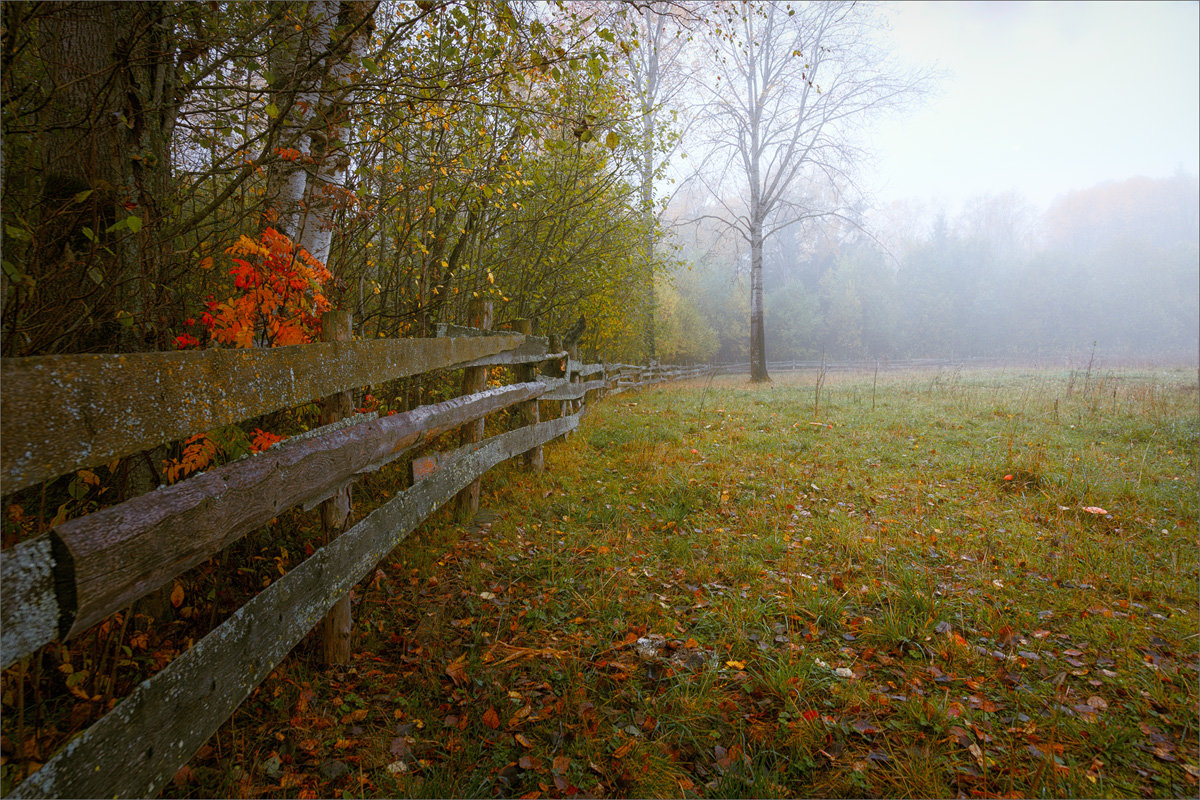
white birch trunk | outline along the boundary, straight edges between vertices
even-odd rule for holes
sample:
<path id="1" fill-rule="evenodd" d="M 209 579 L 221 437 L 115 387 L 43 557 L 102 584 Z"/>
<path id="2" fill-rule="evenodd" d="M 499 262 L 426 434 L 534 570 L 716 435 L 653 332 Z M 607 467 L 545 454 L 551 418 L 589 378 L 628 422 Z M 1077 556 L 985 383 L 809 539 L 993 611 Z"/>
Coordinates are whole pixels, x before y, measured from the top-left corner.
<path id="1" fill-rule="evenodd" d="M 337 20 L 338 4 L 335 0 L 312 0 L 307 8 L 306 23 L 309 33 L 302 42 L 296 55 L 293 81 L 302 84 L 296 94 L 289 121 L 286 125 L 283 140 L 299 151 L 301 158 L 291 162 L 282 177 L 276 201 L 280 224 L 284 232 L 296 242 L 302 242 L 307 223 L 304 202 L 308 185 L 308 171 L 302 160 L 312 156 L 312 127 L 320 101 L 320 90 L 324 69 L 310 70 L 310 65 L 320 65 L 327 61 L 332 34 Z"/>
<path id="2" fill-rule="evenodd" d="M 343 2 L 339 5 L 350 13 L 340 13 L 335 9 L 333 17 L 352 20 L 349 24 L 358 26 L 349 36 L 348 44 L 331 63 L 327 72 L 328 84 L 322 99 L 323 118 L 328 120 L 326 127 L 314 134 L 312 148 L 318 160 L 315 171 L 306 188 L 304 208 L 305 214 L 297 242 L 322 264 L 328 264 L 334 230 L 334 217 L 346 188 L 346 180 L 350 164 L 349 153 L 342 144 L 353 132 L 351 85 L 354 66 L 365 52 L 369 39 L 369 21 L 365 18 L 373 4 L 360 2 Z"/>

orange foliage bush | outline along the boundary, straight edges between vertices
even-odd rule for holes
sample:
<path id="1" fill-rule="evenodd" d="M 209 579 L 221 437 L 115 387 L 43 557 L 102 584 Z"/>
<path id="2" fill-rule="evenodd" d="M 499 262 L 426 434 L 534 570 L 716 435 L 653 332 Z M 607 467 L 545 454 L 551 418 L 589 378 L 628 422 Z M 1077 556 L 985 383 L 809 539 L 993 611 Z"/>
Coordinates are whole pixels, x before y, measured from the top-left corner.
<path id="1" fill-rule="evenodd" d="M 257 344 L 270 347 L 309 343 L 317 339 L 320 329 L 320 316 L 331 307 L 323 292 L 325 285 L 333 278 L 327 268 L 303 249 L 298 249 L 288 237 L 272 228 L 265 228 L 257 242 L 245 235 L 225 252 L 235 257 L 229 273 L 234 279 L 234 293 L 222 302 L 210 297 L 200 320 L 212 341 L 229 346 L 247 348 Z M 182 457 L 164 461 L 164 476 L 172 483 L 211 464 L 222 449 L 209 434 L 199 434 L 186 440 Z M 260 452 L 285 437 L 255 428 L 249 443 L 251 452 Z M 192 333 L 184 333 L 174 338 L 177 349 L 192 349 L 204 346 Z M 212 269 L 213 259 L 206 258 L 201 261 L 202 268 Z M 188 327 L 195 325 L 195 319 L 187 319 Z"/>
<path id="2" fill-rule="evenodd" d="M 332 277 L 327 268 L 303 249 L 296 249 L 289 238 L 272 228 L 266 228 L 257 242 L 244 235 L 227 252 L 235 257 L 230 273 L 234 278 L 235 295 L 223 301 L 210 300 L 201 321 L 216 342 L 237 347 L 251 347 L 258 335 L 265 346 L 281 346 L 306 343 L 315 340 L 320 328 L 320 315 L 331 308 L 322 290 Z"/>

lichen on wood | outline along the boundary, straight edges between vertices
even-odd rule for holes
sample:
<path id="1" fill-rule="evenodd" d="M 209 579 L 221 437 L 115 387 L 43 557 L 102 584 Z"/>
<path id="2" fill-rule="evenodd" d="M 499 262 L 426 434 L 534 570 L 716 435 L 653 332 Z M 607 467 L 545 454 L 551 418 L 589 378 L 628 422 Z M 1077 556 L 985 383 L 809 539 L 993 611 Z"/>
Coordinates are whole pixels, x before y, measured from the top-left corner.
<path id="1" fill-rule="evenodd" d="M 344 390 L 437 369 L 452 368 L 516 348 L 526 340 L 519 334 L 501 334 L 491 337 L 325 342 L 270 349 L 181 351 L 177 352 L 40 356 L 0 361 L 3 389 L 0 395 L 0 477 L 6 494 L 76 469 L 91 467 L 203 431 L 308 402 Z"/>
<path id="2" fill-rule="evenodd" d="M 43 535 L 20 543 L 0 553 L 0 662 L 0 668 L 5 668 L 57 637 L 59 630 L 59 607 L 53 577 L 54 561 L 49 535 Z"/>
<path id="3" fill-rule="evenodd" d="M 579 416 L 569 416 L 518 429 L 470 446 L 443 469 L 405 491 L 328 544 L 239 609 L 228 620 L 152 678 L 142 683 L 107 715 L 77 737 L 10 793 L 9 797 L 153 797 L 326 612 L 431 513 L 492 466 L 576 428 Z"/>

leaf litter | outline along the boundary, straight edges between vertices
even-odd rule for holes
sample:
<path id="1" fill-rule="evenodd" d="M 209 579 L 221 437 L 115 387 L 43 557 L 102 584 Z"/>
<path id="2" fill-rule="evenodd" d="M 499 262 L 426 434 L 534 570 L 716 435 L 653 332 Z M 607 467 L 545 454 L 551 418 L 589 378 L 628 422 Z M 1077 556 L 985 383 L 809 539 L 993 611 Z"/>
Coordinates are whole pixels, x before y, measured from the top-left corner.
<path id="1" fill-rule="evenodd" d="M 1169 412 L 1123 404 L 1119 413 L 1068 395 L 1048 377 L 989 376 L 1003 391 L 899 379 L 873 394 L 846 377 L 821 404 L 830 428 L 806 424 L 803 394 L 790 385 L 641 392 L 636 405 L 604 403 L 566 443 L 548 447 L 543 476 L 506 465 L 485 481 L 485 505 L 497 515 L 488 528 L 463 527 L 442 514 L 380 567 L 386 578 L 362 590 L 354 673 L 335 678 L 297 663 L 280 667 L 215 739 L 242 736 L 241 756 L 272 771 L 250 770 L 235 784 L 261 795 L 500 796 L 504 797 L 941 795 L 1195 795 L 1197 783 L 1196 553 L 1195 483 L 1134 493 L 1120 468 L 1119 414 Z M 1132 463 L 1143 463 L 1143 491 L 1158 474 L 1193 474 L 1198 443 L 1188 440 L 1168 454 L 1128 445 Z M 193 778 L 173 784 L 167 794 L 211 788 L 210 757 L 193 760 Z M 1091 458 L 1085 486 L 1065 477 L 1080 452 Z M 1057 399 L 1059 419 L 1029 411 L 1035 398 Z M 333 760 L 348 770 L 330 779 Z"/>

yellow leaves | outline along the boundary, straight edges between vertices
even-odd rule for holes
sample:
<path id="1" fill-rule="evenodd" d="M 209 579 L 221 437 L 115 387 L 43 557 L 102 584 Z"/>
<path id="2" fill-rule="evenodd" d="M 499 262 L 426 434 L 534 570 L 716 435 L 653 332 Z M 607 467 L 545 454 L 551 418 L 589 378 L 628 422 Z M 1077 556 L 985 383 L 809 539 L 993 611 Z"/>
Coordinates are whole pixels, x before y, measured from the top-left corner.
<path id="1" fill-rule="evenodd" d="M 239 238 L 238 242 L 226 249 L 226 253 L 233 255 L 242 255 L 259 256 L 265 258 L 271 256 L 271 250 L 255 241 L 243 233 Z M 210 265 L 212 260 L 209 258 Z"/>

